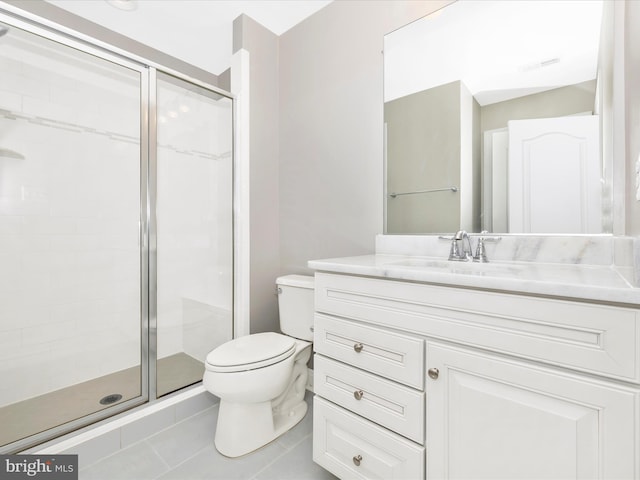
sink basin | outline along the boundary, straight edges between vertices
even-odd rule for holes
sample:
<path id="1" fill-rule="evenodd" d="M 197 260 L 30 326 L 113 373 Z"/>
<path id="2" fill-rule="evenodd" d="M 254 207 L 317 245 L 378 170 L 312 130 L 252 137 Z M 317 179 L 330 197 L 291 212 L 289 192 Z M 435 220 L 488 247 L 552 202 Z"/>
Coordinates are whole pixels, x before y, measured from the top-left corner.
<path id="1" fill-rule="evenodd" d="M 395 266 L 403 268 L 420 269 L 436 269 L 444 272 L 457 273 L 464 273 L 480 275 L 492 274 L 511 275 L 517 275 L 521 269 L 519 265 L 510 265 L 495 263 L 461 262 L 435 259 L 417 258 L 409 258 L 398 261 L 393 261 L 386 264 L 388 266 Z"/>

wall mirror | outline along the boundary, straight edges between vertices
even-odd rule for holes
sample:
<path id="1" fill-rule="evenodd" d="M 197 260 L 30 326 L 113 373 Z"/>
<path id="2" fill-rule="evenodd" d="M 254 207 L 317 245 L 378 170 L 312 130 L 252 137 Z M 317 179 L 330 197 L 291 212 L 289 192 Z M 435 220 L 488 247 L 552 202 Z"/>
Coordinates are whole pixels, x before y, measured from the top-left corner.
<path id="1" fill-rule="evenodd" d="M 547 1 L 523 0 L 517 2 L 459 0 L 384 37 L 385 200 L 385 233 L 395 234 L 452 232 L 461 229 L 475 232 L 518 233 L 596 234 L 612 232 L 612 156 L 609 150 L 612 106 L 613 14 L 611 2 L 592 0 Z"/>

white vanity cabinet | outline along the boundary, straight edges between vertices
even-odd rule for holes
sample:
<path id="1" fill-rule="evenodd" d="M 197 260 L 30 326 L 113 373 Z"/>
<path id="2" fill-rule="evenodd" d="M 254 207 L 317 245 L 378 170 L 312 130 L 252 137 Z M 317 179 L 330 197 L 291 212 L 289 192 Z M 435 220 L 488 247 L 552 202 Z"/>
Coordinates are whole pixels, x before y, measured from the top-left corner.
<path id="1" fill-rule="evenodd" d="M 355 478 L 387 480 L 424 478 L 424 342 L 422 338 L 403 334 L 361 323 L 317 313 L 314 324 L 314 348 L 317 353 L 314 362 L 314 461 L 341 478 Z"/>
<path id="2" fill-rule="evenodd" d="M 517 479 L 640 479 L 640 314 L 636 308 L 373 278 L 318 272 L 316 278 L 314 460 L 340 478 Z"/>

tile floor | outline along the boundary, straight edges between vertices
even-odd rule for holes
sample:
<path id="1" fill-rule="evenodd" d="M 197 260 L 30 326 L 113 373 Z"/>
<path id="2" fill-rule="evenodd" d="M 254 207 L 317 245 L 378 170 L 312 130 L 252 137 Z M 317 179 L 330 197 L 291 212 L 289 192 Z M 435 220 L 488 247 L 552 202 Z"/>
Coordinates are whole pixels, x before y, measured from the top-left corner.
<path id="1" fill-rule="evenodd" d="M 297 426 L 275 441 L 253 453 L 236 459 L 230 459 L 219 454 L 214 447 L 213 440 L 218 410 L 218 404 L 177 424 L 81 469 L 79 476 L 80 480 L 106 479 L 111 480 L 172 480 L 229 480 L 233 479 L 252 480 L 329 480 L 337 478 L 312 462 L 312 396 L 307 394 L 306 399 L 310 407 L 305 417 Z"/>

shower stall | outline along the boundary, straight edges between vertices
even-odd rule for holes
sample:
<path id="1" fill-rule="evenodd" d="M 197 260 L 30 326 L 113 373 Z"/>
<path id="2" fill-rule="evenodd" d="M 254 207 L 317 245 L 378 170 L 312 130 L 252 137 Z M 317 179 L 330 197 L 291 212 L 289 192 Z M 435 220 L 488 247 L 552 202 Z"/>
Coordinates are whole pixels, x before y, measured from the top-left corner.
<path id="1" fill-rule="evenodd" d="M 206 353 L 233 336 L 233 99 L 228 93 L 137 57 L 86 42 L 0 10 L 0 284 L 0 453 L 16 452 L 201 381 Z"/>

